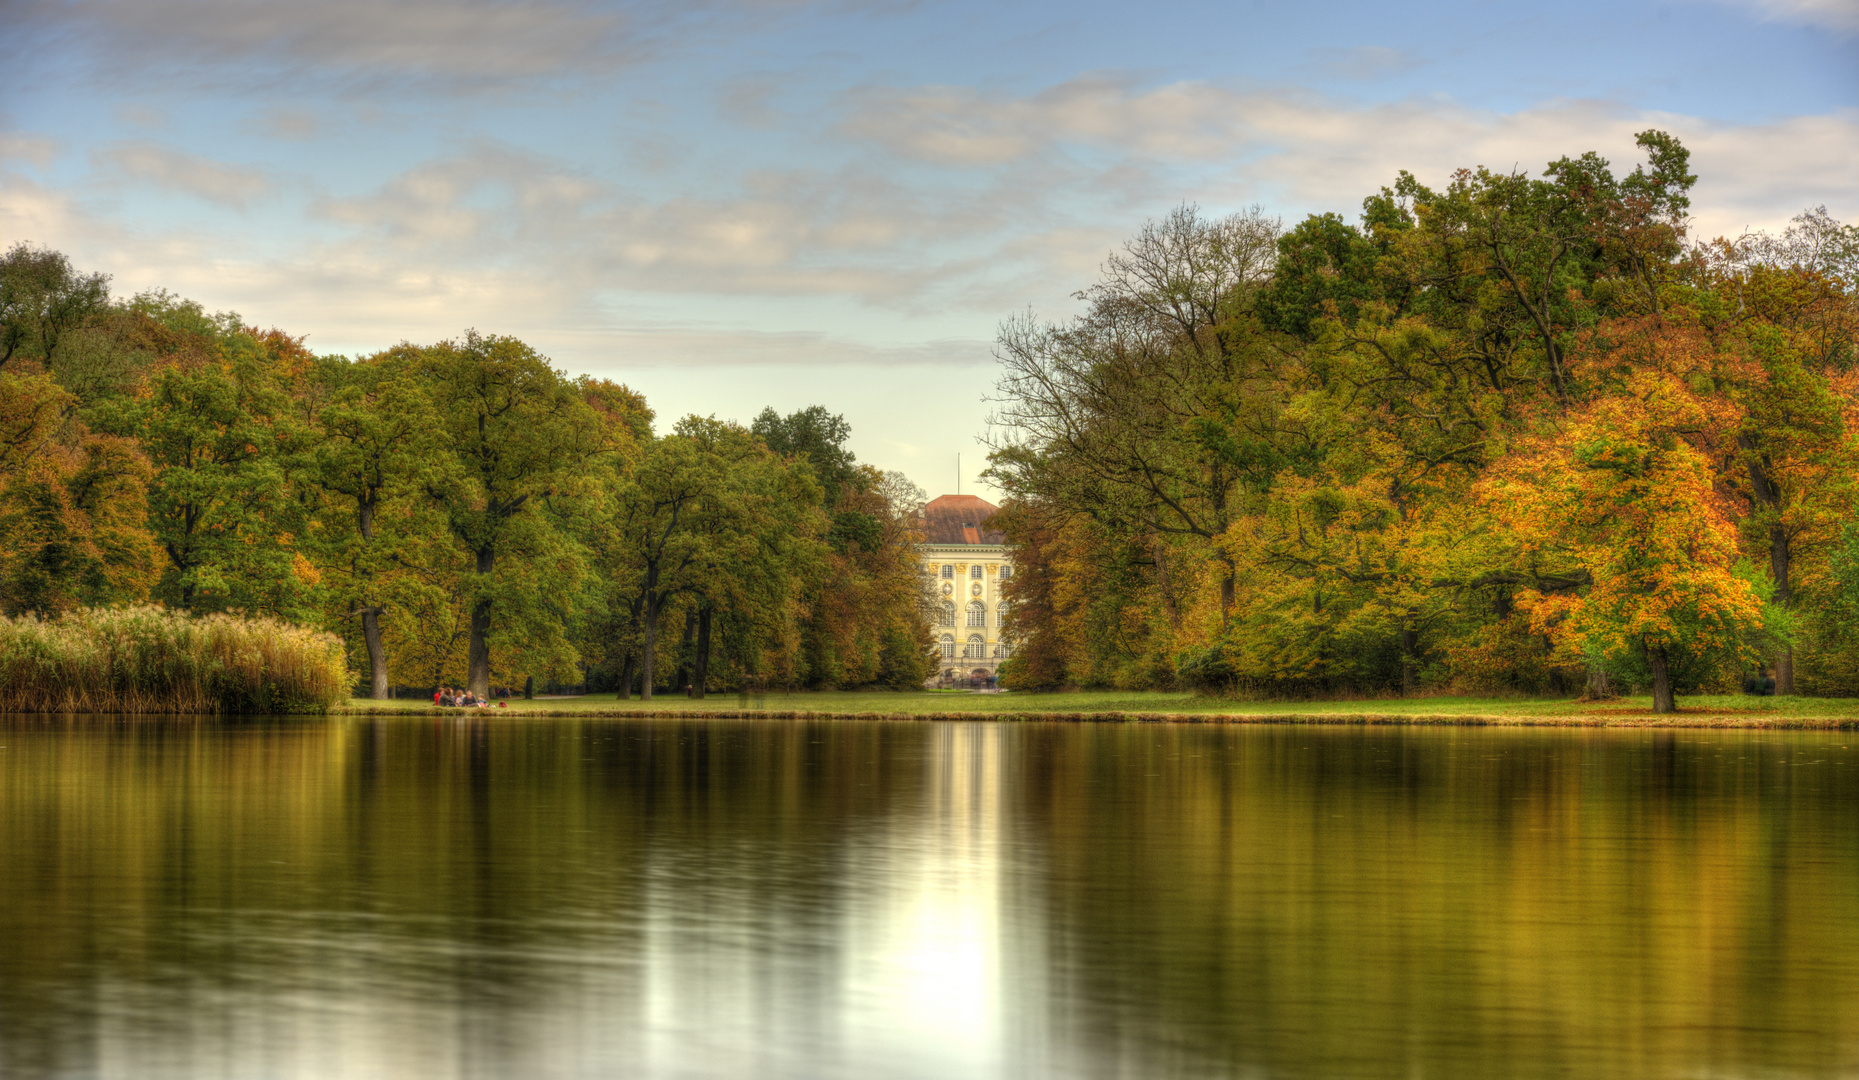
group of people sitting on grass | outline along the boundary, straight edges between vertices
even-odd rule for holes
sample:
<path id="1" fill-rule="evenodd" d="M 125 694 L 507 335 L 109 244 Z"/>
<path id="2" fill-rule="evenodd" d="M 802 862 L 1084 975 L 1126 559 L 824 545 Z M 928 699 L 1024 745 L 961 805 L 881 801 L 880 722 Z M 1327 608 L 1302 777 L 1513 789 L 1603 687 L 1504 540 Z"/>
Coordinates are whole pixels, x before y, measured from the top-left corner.
<path id="1" fill-rule="evenodd" d="M 468 690 L 456 690 L 441 686 L 434 693 L 434 705 L 446 707 L 487 707 L 491 704 L 485 699 L 474 694 Z M 500 701 L 496 707 L 507 707 L 505 703 Z"/>

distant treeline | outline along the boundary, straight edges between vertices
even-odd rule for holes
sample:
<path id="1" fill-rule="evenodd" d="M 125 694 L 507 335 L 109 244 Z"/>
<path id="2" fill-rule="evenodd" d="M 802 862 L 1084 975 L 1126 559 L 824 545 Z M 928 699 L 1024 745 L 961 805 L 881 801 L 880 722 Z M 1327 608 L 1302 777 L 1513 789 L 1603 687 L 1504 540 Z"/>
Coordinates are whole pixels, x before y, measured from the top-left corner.
<path id="1" fill-rule="evenodd" d="M 817 406 L 785 417 L 766 409 L 751 427 L 690 415 L 659 436 L 642 396 L 611 381 L 567 377 L 520 340 L 474 333 L 432 345 L 405 344 L 361 359 L 313 355 L 297 337 L 157 291 L 113 301 L 105 275 L 77 273 L 63 254 L 18 244 L 0 260 L 0 614 L 41 616 L 154 601 L 188 614 L 236 612 L 330 630 L 346 640 L 357 680 L 377 698 L 397 686 L 522 687 L 531 680 L 609 688 L 919 686 L 930 668 L 931 643 L 913 545 L 920 490 L 854 460 L 844 420 Z"/>
<path id="2" fill-rule="evenodd" d="M 1407 174 L 1365 200 L 1359 221 L 1315 214 L 1289 230 L 1258 211 L 1210 221 L 1189 207 L 1148 225 L 1105 263 L 1081 316 L 1060 325 L 1018 318 L 1001 328 L 998 430 L 989 478 L 1010 494 L 999 518 L 1016 557 L 1009 626 L 1021 639 L 1004 675 L 1010 685 L 1204 686 L 1272 695 L 1453 689 L 1609 694 L 1621 686 L 1650 687 L 1661 710 L 1677 691 L 1736 689 L 1766 664 L 1781 693 L 1859 693 L 1859 371 L 1855 371 L 1859 230 L 1809 210 L 1782 234 L 1689 242 L 1688 153 L 1673 137 L 1652 130 L 1638 139 L 1649 160 L 1619 177 L 1594 153 L 1552 162 L 1540 177 L 1461 169 L 1436 191 Z"/>

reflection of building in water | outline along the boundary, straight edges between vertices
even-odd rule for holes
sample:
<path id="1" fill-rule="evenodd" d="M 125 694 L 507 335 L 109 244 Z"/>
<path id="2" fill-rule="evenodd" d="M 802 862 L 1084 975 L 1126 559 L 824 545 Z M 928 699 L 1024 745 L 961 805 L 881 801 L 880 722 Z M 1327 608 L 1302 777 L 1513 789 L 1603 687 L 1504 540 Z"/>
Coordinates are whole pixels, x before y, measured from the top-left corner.
<path id="1" fill-rule="evenodd" d="M 924 567 L 933 576 L 940 601 L 936 632 L 943 662 L 937 674 L 951 679 L 992 675 L 1011 650 L 1000 629 L 1008 608 L 1000 592 L 1000 584 L 1011 576 L 1012 570 L 1002 532 L 988 528 L 988 520 L 999 508 L 976 496 L 944 495 L 925 505 L 919 522 L 926 539 L 920 550 Z"/>

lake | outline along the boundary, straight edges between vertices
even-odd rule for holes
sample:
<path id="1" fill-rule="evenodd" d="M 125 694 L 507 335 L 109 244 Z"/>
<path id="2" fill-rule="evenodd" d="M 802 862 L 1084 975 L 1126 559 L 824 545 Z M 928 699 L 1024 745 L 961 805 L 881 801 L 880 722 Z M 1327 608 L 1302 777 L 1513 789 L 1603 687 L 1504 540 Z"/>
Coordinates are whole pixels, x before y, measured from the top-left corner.
<path id="1" fill-rule="evenodd" d="M 1849 1077 L 1859 1073 L 1859 733 L 1104 724 L 515 720 L 473 717 L 248 721 L 0 717 L 0 1075 L 10 1078 L 1096 1078 Z"/>

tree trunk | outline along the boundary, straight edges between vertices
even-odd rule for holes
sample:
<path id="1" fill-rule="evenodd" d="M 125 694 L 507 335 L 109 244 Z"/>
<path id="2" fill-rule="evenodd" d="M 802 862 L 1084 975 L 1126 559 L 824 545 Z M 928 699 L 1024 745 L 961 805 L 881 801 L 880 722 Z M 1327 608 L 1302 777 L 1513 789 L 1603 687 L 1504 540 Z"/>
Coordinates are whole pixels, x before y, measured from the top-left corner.
<path id="1" fill-rule="evenodd" d="M 1235 568 L 1230 560 L 1222 558 L 1223 572 L 1221 582 L 1221 629 L 1223 637 L 1228 628 L 1231 613 L 1235 600 Z"/>
<path id="2" fill-rule="evenodd" d="M 1775 588 L 1770 601 L 1785 609 L 1792 609 L 1792 592 L 1790 578 L 1792 556 L 1790 535 L 1782 523 L 1777 519 L 1769 525 L 1771 575 Z M 1747 468 L 1755 501 L 1774 514 L 1779 515 L 1781 503 L 1780 493 L 1770 473 L 1771 463 L 1767 456 L 1755 457 L 1756 443 L 1747 435 L 1738 436 L 1739 445 L 1752 455 Z M 1792 649 L 1783 651 L 1777 658 L 1775 665 L 1776 694 L 1794 694 Z"/>
<path id="3" fill-rule="evenodd" d="M 1771 576 L 1776 584 L 1771 601 L 1784 609 L 1792 609 L 1792 591 L 1790 577 L 1792 555 L 1789 534 L 1779 522 L 1770 526 L 1770 540 Z M 1775 664 L 1776 695 L 1791 695 L 1795 692 L 1792 648 L 1780 652 Z"/>
<path id="4" fill-rule="evenodd" d="M 380 607 L 369 607 L 362 610 L 361 615 L 365 646 L 368 654 L 371 672 L 371 682 L 370 697 L 376 700 L 388 698 L 388 670 L 379 622 Z"/>
<path id="5" fill-rule="evenodd" d="M 659 613 L 657 599 L 648 595 L 644 605 L 643 620 L 641 674 L 641 701 L 652 701 Z"/>
<path id="6" fill-rule="evenodd" d="M 1675 701 L 1668 666 L 1668 657 L 1665 647 L 1647 644 L 1648 665 L 1653 676 L 1653 713 L 1658 714 L 1675 712 Z"/>
<path id="7" fill-rule="evenodd" d="M 690 685 L 691 661 L 691 648 L 696 630 L 697 612 L 693 609 L 687 610 L 685 622 L 677 653 L 678 663 L 674 673 L 672 690 L 678 690 Z"/>
<path id="8" fill-rule="evenodd" d="M 712 611 L 709 605 L 705 603 L 699 611 L 696 640 L 696 652 L 693 660 L 694 678 L 692 683 L 695 698 L 704 699 L 708 665 L 711 646 Z"/>
<path id="9" fill-rule="evenodd" d="M 1173 629 L 1179 631 L 1181 624 L 1181 619 L 1173 593 L 1169 572 L 1166 543 L 1159 537 L 1152 537 L 1151 541 L 1157 572 L 1157 579 L 1166 614 Z"/>
<path id="10" fill-rule="evenodd" d="M 1605 669 L 1598 667 L 1590 667 L 1588 671 L 1584 699 L 1593 701 L 1610 700 L 1618 696 Z"/>
<path id="11" fill-rule="evenodd" d="M 1404 619 L 1401 630 L 1401 673 L 1403 697 L 1411 697 L 1417 691 L 1417 672 L 1416 657 L 1418 633 L 1410 612 L 1408 618 Z"/>
<path id="12" fill-rule="evenodd" d="M 487 639 L 491 620 L 492 600 L 486 596 L 481 596 L 473 603 L 470 624 L 467 688 L 474 694 L 484 698 L 489 696 L 490 658 Z M 477 552 L 476 571 L 482 580 L 492 572 L 495 553 L 489 549 Z"/>
<path id="13" fill-rule="evenodd" d="M 388 678 L 386 658 L 378 618 L 384 609 L 375 605 L 371 587 L 364 589 L 362 617 L 364 640 L 371 667 L 371 697 L 378 700 L 388 698 Z M 372 544 L 374 537 L 373 521 L 375 500 L 378 496 L 370 489 L 358 502 L 358 529 L 365 543 Z M 372 586 L 373 571 L 364 571 L 364 579 Z"/>
<path id="14" fill-rule="evenodd" d="M 618 700 L 630 700 L 632 693 L 632 685 L 635 672 L 636 660 L 636 654 L 629 650 L 626 655 L 622 665 L 619 683 Z"/>

